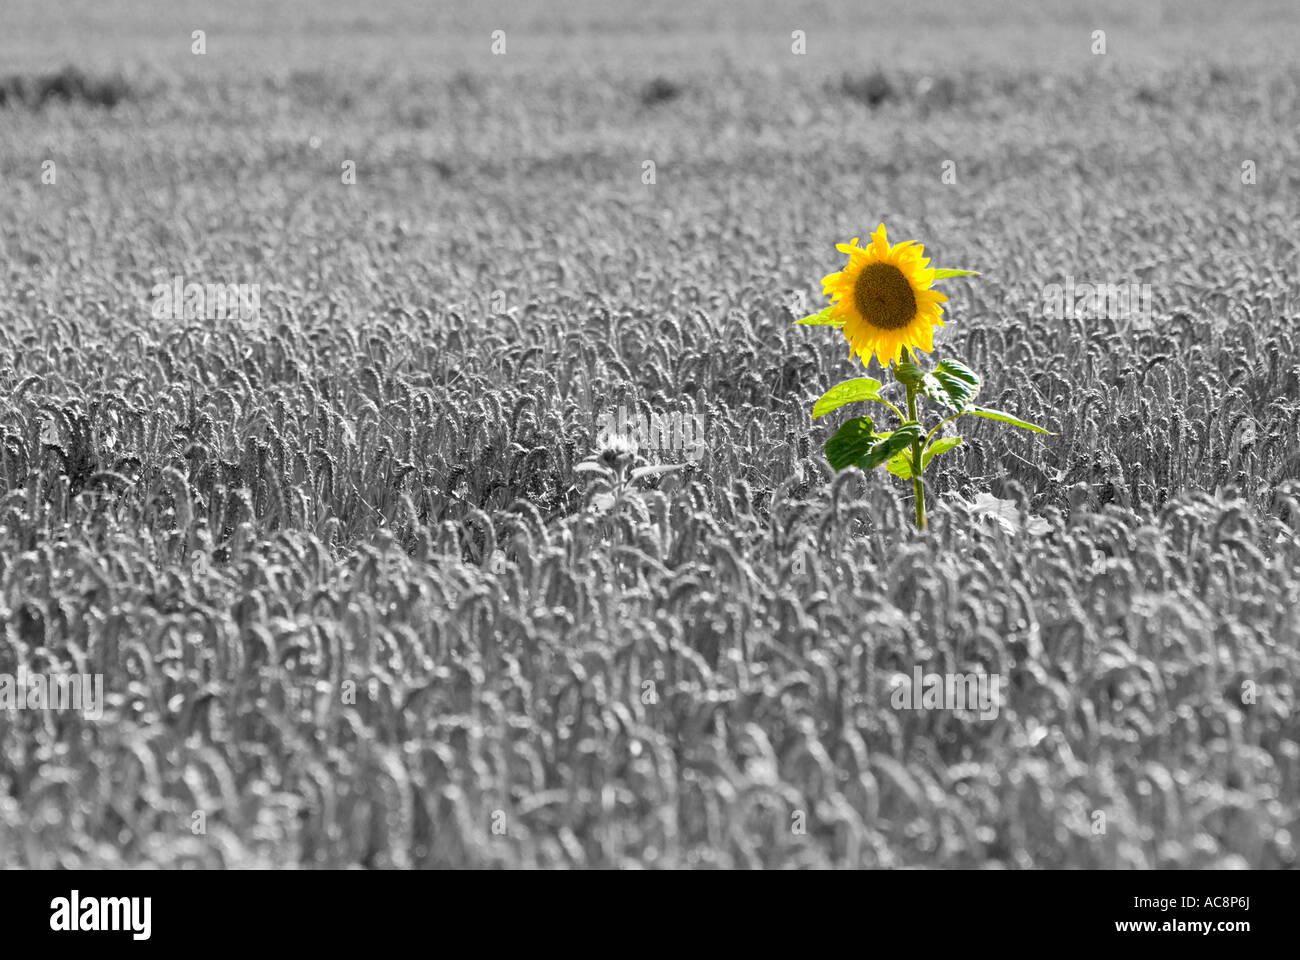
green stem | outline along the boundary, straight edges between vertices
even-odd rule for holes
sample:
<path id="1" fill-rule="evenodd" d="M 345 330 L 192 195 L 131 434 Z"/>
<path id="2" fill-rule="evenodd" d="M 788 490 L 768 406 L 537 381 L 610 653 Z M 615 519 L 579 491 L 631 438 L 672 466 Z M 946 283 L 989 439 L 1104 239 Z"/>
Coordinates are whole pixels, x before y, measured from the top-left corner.
<path id="1" fill-rule="evenodd" d="M 923 531 L 926 527 L 925 504 L 923 483 L 921 477 L 922 448 L 923 441 L 919 438 L 912 444 L 912 475 L 914 491 L 915 509 L 915 520 L 917 528 Z M 918 422 L 916 399 L 917 387 L 913 384 L 907 384 L 907 403 L 909 419 L 914 422 Z"/>

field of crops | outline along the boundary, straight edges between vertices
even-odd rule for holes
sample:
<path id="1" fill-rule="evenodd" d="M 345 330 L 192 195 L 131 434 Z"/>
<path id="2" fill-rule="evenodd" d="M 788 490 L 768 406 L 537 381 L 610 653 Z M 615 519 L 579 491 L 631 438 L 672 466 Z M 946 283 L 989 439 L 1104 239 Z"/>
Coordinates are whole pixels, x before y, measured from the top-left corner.
<path id="1" fill-rule="evenodd" d="M 259 3 L 6 1 L 0 33 L 0 673 L 103 674 L 103 714 L 0 709 L 0 866 L 1294 867 L 1300 836 L 1300 331 L 1300 69 L 1294 60 L 1300 11 L 1286 3 L 1036 4 L 1012 18 L 1003 4 L 647 3 Z M 983 374 L 983 398 L 1052 430 L 1044 436 L 977 421 L 928 474 L 930 530 L 912 528 L 911 486 L 883 472 L 831 471 L 821 446 L 844 415 L 810 419 L 812 401 L 856 370 L 836 332 L 791 322 L 822 304 L 820 278 L 844 265 L 835 246 L 887 222 L 892 238 L 922 240 L 937 263 L 983 273 L 947 284 L 948 322 L 931 359 L 958 357 Z M 999 676 L 997 715 L 895 708 L 890 692 L 915 670 Z M 1151 285 L 1150 318 L 1049 317 L 1042 290 L 1066 279 Z M 258 285 L 259 309 L 221 319 L 157 310 L 156 287 L 182 283 Z M 700 449 L 628 447 L 605 436 L 621 412 L 702 427 Z"/>

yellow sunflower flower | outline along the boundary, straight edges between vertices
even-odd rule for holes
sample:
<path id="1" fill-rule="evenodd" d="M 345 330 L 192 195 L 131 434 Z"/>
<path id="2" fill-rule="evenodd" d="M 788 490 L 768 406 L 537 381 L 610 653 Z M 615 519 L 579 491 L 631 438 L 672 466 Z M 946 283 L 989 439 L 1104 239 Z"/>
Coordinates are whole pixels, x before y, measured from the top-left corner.
<path id="1" fill-rule="evenodd" d="M 867 365 L 874 354 L 885 368 L 900 358 L 904 349 L 910 350 L 914 361 L 916 348 L 928 353 L 933 351 L 933 327 L 943 327 L 941 303 L 948 299 L 945 295 L 930 288 L 936 273 L 924 256 L 924 247 L 912 241 L 889 245 L 885 226 L 881 224 L 866 247 L 858 247 L 858 237 L 848 244 L 838 244 L 836 248 L 850 257 L 845 269 L 823 278 L 824 293 L 832 299 L 831 317 L 843 321 L 843 331 L 852 351 Z"/>

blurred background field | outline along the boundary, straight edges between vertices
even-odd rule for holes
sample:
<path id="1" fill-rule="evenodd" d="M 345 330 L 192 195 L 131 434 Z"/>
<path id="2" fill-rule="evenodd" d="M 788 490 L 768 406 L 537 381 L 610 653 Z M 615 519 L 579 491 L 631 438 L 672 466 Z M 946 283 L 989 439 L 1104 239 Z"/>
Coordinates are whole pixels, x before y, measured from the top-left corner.
<path id="1" fill-rule="evenodd" d="M 1294 716 L 1300 507 L 1300 358 L 1297 346 L 1298 9 L 1283 3 L 1024 4 L 652 3 L 7 3 L 0 16 L 0 669 L 103 671 L 113 702 L 104 719 L 0 713 L 0 865 L 1292 866 L 1300 789 L 1300 729 Z M 1055 431 L 1044 439 L 978 425 L 935 475 L 935 530 L 924 540 L 908 530 L 904 485 L 884 475 L 830 477 L 819 448 L 835 424 L 807 419 L 813 398 L 854 371 L 836 334 L 789 325 L 800 299 L 814 310 L 841 243 L 885 220 L 893 237 L 923 240 L 939 264 L 982 270 L 982 278 L 948 283 L 950 325 L 934 356 L 957 355 L 985 374 L 984 397 Z M 622 404 L 701 415 L 710 441 L 706 459 L 601 509 L 577 463 L 594 453 L 597 420 Z M 892 710 L 890 679 L 917 666 L 1000 672 L 1008 693 L 995 721 Z M 263 315 L 253 324 L 153 320 L 149 289 L 175 276 L 263 285 Z M 1152 284 L 1152 327 L 1044 318 L 1041 288 L 1066 278 Z M 967 514 L 981 493 L 1004 501 L 1008 525 Z"/>

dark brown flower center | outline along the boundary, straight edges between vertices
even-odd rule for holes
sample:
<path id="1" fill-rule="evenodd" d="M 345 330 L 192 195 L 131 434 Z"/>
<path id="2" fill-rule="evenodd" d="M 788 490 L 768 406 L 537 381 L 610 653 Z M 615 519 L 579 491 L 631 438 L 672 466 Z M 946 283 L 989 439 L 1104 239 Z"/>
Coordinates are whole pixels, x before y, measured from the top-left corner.
<path id="1" fill-rule="evenodd" d="M 891 264 L 874 261 L 863 268 L 854 286 L 853 296 L 856 308 L 868 322 L 877 327 L 888 330 L 900 329 L 911 323 L 917 312 L 916 299 L 908 279 L 899 268 Z"/>

